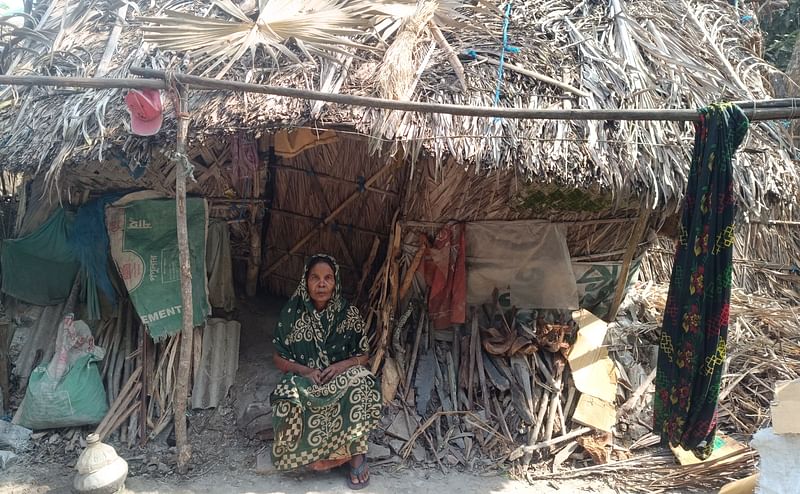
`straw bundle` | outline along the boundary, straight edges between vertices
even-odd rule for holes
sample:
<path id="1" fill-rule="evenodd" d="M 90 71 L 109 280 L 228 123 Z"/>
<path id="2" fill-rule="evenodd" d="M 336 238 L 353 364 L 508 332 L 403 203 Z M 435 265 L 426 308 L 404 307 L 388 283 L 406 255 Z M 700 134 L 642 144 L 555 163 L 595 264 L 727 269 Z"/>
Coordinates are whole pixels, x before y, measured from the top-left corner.
<path id="1" fill-rule="evenodd" d="M 376 73 L 380 95 L 385 98 L 401 100 L 408 99 L 419 63 L 416 58 L 417 46 L 421 40 L 421 36 L 427 25 L 431 20 L 438 7 L 438 2 L 434 0 L 424 0 L 419 2 L 413 15 L 405 20 L 394 40 L 386 51 Z"/>

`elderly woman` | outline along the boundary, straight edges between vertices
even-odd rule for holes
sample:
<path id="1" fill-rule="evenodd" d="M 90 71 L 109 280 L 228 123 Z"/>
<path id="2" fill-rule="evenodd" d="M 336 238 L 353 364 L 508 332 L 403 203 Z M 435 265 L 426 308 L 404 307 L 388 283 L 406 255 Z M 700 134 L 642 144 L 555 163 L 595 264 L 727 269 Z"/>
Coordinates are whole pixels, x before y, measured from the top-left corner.
<path id="1" fill-rule="evenodd" d="M 378 380 L 364 367 L 368 360 L 368 343 L 365 326 L 357 309 L 346 302 L 342 296 L 338 264 L 330 256 L 316 255 L 307 262 L 303 278 L 293 296 L 283 308 L 273 340 L 276 349 L 274 364 L 285 374 L 271 396 L 275 437 L 272 454 L 275 467 L 284 471 L 306 466 L 316 470 L 327 470 L 349 462 L 348 484 L 353 490 L 368 486 L 369 474 L 366 462 L 368 432 L 376 427 L 381 415 L 381 398 Z"/>

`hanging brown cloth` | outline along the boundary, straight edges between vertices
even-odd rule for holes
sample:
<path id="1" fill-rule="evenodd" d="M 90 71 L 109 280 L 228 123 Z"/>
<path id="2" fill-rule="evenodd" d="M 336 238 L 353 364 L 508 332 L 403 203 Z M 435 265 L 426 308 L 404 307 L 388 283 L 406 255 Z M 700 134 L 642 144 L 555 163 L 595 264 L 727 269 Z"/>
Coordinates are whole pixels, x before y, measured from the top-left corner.
<path id="1" fill-rule="evenodd" d="M 423 264 L 424 277 L 429 288 L 428 305 L 429 313 L 434 329 L 446 329 L 453 325 L 465 323 L 466 315 L 466 252 L 465 225 L 460 223 L 450 223 L 443 227 L 438 233 L 432 247 L 423 235 L 421 248 L 426 248 Z"/>

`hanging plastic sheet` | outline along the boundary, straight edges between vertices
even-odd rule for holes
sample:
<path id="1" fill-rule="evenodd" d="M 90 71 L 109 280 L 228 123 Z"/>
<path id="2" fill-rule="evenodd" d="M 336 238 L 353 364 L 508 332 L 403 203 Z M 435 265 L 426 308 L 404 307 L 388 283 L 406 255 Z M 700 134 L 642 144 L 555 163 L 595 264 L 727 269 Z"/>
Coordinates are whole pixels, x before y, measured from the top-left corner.
<path id="1" fill-rule="evenodd" d="M 25 302 L 44 306 L 57 304 L 66 300 L 79 269 L 79 263 L 69 242 L 74 216 L 58 208 L 47 222 L 27 236 L 3 241 L 0 262 L 2 266 L 2 292 Z"/>
<path id="2" fill-rule="evenodd" d="M 540 221 L 520 220 L 516 221 L 490 221 L 469 223 L 466 230 L 467 252 L 467 302 L 471 304 L 493 303 L 492 296 L 496 288 L 502 298 L 508 297 L 510 305 L 520 308 L 553 309 L 578 309 L 578 291 L 565 236 L 558 225 Z"/>
<path id="3" fill-rule="evenodd" d="M 86 281 L 85 288 L 85 296 L 89 320 L 100 320 L 101 314 L 99 292 L 103 293 L 112 306 L 116 305 L 117 296 L 108 273 L 109 263 L 109 241 L 105 224 L 105 206 L 120 198 L 120 194 L 112 194 L 97 198 L 81 206 L 77 212 L 71 233 L 67 239 L 73 251 L 75 256 L 79 261 Z"/>

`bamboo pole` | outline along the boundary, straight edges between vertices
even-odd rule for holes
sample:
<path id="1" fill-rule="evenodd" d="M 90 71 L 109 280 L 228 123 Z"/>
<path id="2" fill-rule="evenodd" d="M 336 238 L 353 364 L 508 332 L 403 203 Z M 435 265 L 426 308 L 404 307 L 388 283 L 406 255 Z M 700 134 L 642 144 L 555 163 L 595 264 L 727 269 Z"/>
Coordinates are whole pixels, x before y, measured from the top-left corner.
<path id="1" fill-rule="evenodd" d="M 192 279 L 189 255 L 188 234 L 186 207 L 186 180 L 188 172 L 186 153 L 186 146 L 189 122 L 187 89 L 182 83 L 174 83 L 175 98 L 178 104 L 177 114 L 178 124 L 176 151 L 178 162 L 176 166 L 176 203 L 177 237 L 179 255 L 183 326 L 181 332 L 180 355 L 173 402 L 177 457 L 177 470 L 182 474 L 188 473 L 188 464 L 191 458 L 191 446 L 188 441 L 185 415 L 188 397 L 188 383 L 190 374 L 193 333 Z"/>
<path id="2" fill-rule="evenodd" d="M 432 113 L 491 118 L 560 120 L 586 121 L 591 120 L 666 121 L 699 121 L 699 113 L 694 109 L 539 109 L 509 108 L 412 102 L 299 89 L 220 80 L 178 73 L 176 77 L 179 82 L 194 85 L 196 89 L 256 93 L 316 101 L 322 101 L 346 105 L 423 113 Z M 148 78 L 144 79 L 120 78 L 84 78 L 37 76 L 0 76 L 0 85 L 79 87 L 102 89 L 126 88 L 139 89 L 145 88 L 166 89 L 166 83 L 162 80 L 167 74 L 163 71 L 132 67 L 130 73 Z M 793 119 L 800 118 L 800 100 L 795 100 L 783 107 L 760 107 L 751 100 L 739 102 L 748 107 L 742 109 L 751 121 Z"/>
<path id="3" fill-rule="evenodd" d="M 166 89 L 166 84 L 163 79 L 116 78 L 94 77 L 95 78 L 75 77 L 29 76 L 16 76 L 2 75 L 0 78 L 0 85 L 5 86 L 10 86 L 15 85 L 26 86 L 64 87 L 98 89 Z"/>

